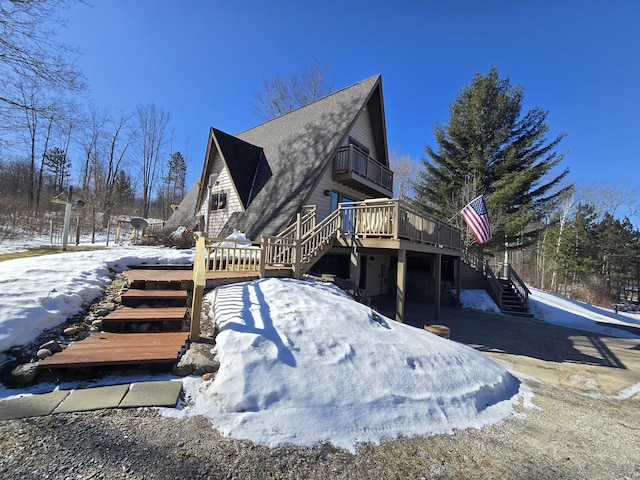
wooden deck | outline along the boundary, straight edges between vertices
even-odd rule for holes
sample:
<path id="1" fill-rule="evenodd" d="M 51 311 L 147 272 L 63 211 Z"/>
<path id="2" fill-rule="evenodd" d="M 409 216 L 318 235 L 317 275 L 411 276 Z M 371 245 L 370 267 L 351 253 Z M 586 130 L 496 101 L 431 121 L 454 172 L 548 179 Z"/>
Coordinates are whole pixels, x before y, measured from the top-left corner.
<path id="1" fill-rule="evenodd" d="M 70 345 L 63 351 L 42 360 L 39 365 L 39 369 L 60 368 L 77 368 L 133 364 L 170 364 L 175 362 L 188 337 L 188 332 L 134 333 L 111 333 L 102 332 L 92 334 L 85 339 Z"/>

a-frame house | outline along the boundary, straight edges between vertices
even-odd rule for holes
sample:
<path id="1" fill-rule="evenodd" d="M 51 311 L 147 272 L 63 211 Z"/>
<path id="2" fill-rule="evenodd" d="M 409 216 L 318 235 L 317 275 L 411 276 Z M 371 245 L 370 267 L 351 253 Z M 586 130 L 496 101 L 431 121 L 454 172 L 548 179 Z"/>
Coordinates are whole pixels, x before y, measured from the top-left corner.
<path id="1" fill-rule="evenodd" d="M 224 237 L 238 230 L 254 241 L 274 237 L 274 245 L 282 245 L 287 238 L 303 242 L 292 257 L 281 256 L 281 263 L 297 263 L 297 274 L 308 271 L 334 275 L 348 280 L 353 289 L 366 296 L 396 292 L 397 299 L 397 319 L 401 320 L 406 293 L 433 298 L 438 318 L 442 283 L 454 282 L 456 261 L 461 255 L 459 230 L 447 224 L 414 209 L 405 202 L 393 199 L 393 175 L 389 163 L 381 76 L 377 75 L 326 96 L 308 105 L 235 135 L 211 128 L 201 177 L 167 223 L 168 229 L 181 225 L 204 232 L 207 237 Z M 269 261 L 264 251 L 262 262 Z"/>

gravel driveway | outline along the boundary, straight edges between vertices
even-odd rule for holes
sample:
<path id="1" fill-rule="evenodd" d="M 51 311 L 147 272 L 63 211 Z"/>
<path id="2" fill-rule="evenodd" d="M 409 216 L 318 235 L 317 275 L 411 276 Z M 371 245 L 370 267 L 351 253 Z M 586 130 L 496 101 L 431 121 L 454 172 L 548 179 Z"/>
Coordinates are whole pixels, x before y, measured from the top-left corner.
<path id="1" fill-rule="evenodd" d="M 254 443 L 223 439 L 204 417 L 179 420 L 162 417 L 154 410 L 116 410 L 69 414 L 0 422 L 0 479 L 203 479 L 207 478 L 242 479 L 288 478 L 293 479 L 426 479 L 640 479 L 640 394 L 635 392 L 640 381 L 640 342 L 598 337 L 586 333 L 529 321 L 511 320 L 505 323 L 505 317 L 470 315 L 460 311 L 457 318 L 449 317 L 453 339 L 467 343 L 528 376 L 526 382 L 533 391 L 535 408 L 521 408 L 522 417 L 480 430 L 459 431 L 452 435 L 399 439 L 379 445 L 361 445 L 356 455 L 324 443 L 311 448 L 285 447 L 272 450 Z"/>

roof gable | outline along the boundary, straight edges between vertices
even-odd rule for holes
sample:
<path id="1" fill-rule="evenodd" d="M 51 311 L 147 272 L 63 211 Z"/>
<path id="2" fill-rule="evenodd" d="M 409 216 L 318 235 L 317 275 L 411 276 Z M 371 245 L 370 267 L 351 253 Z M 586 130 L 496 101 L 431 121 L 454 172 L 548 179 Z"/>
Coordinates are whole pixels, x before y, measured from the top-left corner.
<path id="1" fill-rule="evenodd" d="M 194 188 L 204 188 L 215 157 L 219 151 L 246 211 L 233 213 L 220 235 L 225 235 L 236 230 L 242 231 L 250 238 L 256 239 L 260 235 L 275 235 L 290 223 L 299 209 L 307 202 L 312 191 L 340 147 L 346 140 L 360 113 L 367 107 L 373 132 L 377 160 L 384 165 L 389 166 L 382 95 L 381 76 L 377 75 L 335 92 L 312 103 L 233 136 L 212 128 L 201 180 Z"/>
<path id="2" fill-rule="evenodd" d="M 239 229 L 253 239 L 261 234 L 272 235 L 286 227 L 307 199 L 313 187 L 319 179 L 322 172 L 348 134 L 362 108 L 381 108 L 381 77 L 377 75 L 324 97 L 315 102 L 240 133 L 236 137 L 254 145 L 262 147 L 273 174 L 247 210 L 230 222 L 227 230 Z M 380 112 L 372 117 L 380 125 L 374 128 L 376 135 L 382 135 L 383 139 L 377 143 L 378 155 L 388 163 L 386 149 L 386 138 L 384 126 L 384 113 Z M 376 91 L 379 99 L 378 104 L 372 104 L 370 100 Z"/>
<path id="3" fill-rule="evenodd" d="M 212 127 L 211 135 L 233 182 L 245 210 L 272 174 L 268 165 L 262 148 L 253 145 Z M 260 180 L 256 185 L 256 179 Z"/>

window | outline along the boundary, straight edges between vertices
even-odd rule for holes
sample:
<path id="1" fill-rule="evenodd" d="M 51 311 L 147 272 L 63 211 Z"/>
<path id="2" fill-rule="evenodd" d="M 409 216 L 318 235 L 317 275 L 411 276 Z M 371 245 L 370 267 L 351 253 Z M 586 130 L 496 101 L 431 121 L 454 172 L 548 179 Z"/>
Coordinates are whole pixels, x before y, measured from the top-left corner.
<path id="1" fill-rule="evenodd" d="M 217 193 L 212 193 L 210 201 L 210 210 L 221 210 L 225 208 L 227 203 L 227 192 L 219 192 Z"/>
<path id="2" fill-rule="evenodd" d="M 367 155 L 369 154 L 369 149 L 362 144 L 351 137 L 349 137 L 349 145 L 352 145 Z"/>

